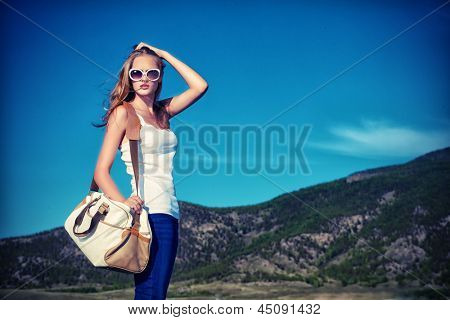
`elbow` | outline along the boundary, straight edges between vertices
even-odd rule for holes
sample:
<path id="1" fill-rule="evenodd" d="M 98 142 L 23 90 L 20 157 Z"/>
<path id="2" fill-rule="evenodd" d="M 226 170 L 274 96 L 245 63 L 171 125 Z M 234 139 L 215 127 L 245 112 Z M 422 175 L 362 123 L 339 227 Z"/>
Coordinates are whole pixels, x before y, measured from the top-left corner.
<path id="1" fill-rule="evenodd" d="M 100 189 L 101 189 L 99 181 L 101 180 L 101 177 L 102 173 L 100 173 L 100 172 L 97 168 L 94 172 L 94 180 L 98 187 L 99 185 Z"/>
<path id="2" fill-rule="evenodd" d="M 97 168 L 96 168 L 94 172 L 94 179 L 98 185 L 98 182 L 102 180 L 103 177 L 107 174 L 108 174 L 108 170 L 104 168 L 101 167 Z"/>
<path id="3" fill-rule="evenodd" d="M 207 82 L 203 82 L 205 83 L 199 87 L 198 90 L 200 94 L 204 94 L 208 89 L 208 84 Z"/>

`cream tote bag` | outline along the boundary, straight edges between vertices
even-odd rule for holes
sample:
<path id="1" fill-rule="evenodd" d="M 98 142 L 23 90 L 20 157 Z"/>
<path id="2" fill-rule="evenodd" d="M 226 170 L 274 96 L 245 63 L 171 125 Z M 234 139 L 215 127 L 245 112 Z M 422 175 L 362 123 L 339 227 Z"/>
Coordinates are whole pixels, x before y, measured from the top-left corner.
<path id="1" fill-rule="evenodd" d="M 93 177 L 88 195 L 78 204 L 65 221 L 64 227 L 72 239 L 94 266 L 127 273 L 141 273 L 146 267 L 150 258 L 150 248 L 152 240 L 152 234 L 148 219 L 148 214 L 144 211 L 136 212 L 124 203 L 113 200 L 100 191 Z M 140 132 L 141 124 L 132 106 L 127 103 L 123 103 L 128 113 L 128 121 L 126 131 L 126 135 L 130 142 L 131 156 L 137 191 L 139 183 L 138 156 L 138 144 L 140 140 Z"/>

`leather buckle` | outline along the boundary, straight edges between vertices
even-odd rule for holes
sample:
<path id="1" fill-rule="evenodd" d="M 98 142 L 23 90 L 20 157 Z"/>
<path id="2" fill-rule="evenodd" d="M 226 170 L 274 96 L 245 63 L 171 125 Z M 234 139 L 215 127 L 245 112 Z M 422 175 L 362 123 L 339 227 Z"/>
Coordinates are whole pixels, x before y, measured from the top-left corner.
<path id="1" fill-rule="evenodd" d="M 103 204 L 99 207 L 98 212 L 103 215 L 108 213 L 109 211 L 109 205 L 106 203 L 101 203 Z"/>

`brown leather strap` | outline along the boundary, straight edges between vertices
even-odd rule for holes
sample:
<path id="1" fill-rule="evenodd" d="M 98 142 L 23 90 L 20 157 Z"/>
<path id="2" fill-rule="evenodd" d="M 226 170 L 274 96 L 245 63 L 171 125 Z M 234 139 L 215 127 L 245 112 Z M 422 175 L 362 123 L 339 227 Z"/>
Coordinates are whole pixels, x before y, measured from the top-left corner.
<path id="1" fill-rule="evenodd" d="M 90 203 L 81 211 L 77 217 L 73 226 L 73 232 L 75 236 L 80 237 L 84 237 L 90 235 L 98 225 L 101 220 L 102 222 L 105 218 L 104 210 L 97 210 L 92 218 L 89 226 L 87 230 L 80 232 L 75 231 L 82 223 L 87 212 L 89 212 L 90 208 L 96 204 L 100 198 L 99 196 L 98 198 L 92 199 Z M 138 217 L 138 213 L 134 213 L 133 216 L 132 228 L 126 228 L 130 233 L 145 241 L 149 243 L 150 239 L 143 236 L 139 231 L 141 226 L 139 220 L 135 218 Z M 125 230 L 121 237 L 124 238 Z"/>
<path id="2" fill-rule="evenodd" d="M 73 232 L 75 236 L 79 237 L 83 237 L 89 235 L 92 231 L 98 224 L 99 221 L 104 219 L 104 215 L 102 215 L 98 210 L 92 218 L 91 221 L 90 225 L 88 229 L 82 232 L 77 232 L 75 229 L 81 225 L 87 212 L 88 212 L 90 208 L 96 204 L 100 198 L 95 198 L 86 206 L 82 210 L 77 217 L 73 226 Z"/>
<path id="3" fill-rule="evenodd" d="M 149 243 L 151 243 L 151 238 L 148 238 L 144 236 L 136 230 L 132 228 L 127 228 L 122 234 L 122 240 L 128 233 L 128 232 L 134 235 L 143 241 Z"/>

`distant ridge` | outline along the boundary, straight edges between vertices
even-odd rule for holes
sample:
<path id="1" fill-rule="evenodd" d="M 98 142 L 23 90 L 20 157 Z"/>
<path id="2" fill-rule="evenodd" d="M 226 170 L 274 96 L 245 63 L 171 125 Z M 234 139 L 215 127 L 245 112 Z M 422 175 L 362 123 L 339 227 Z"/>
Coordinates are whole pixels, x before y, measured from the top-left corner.
<path id="1" fill-rule="evenodd" d="M 450 278 L 450 191 L 450 146 L 420 156 L 406 163 L 360 171 L 336 180 L 297 190 L 256 205 L 227 208 L 208 208 L 180 201 L 181 216 L 180 243 L 173 277 L 174 281 L 185 280 L 204 282 L 218 280 L 230 282 L 271 281 L 283 280 L 302 281 L 311 286 L 343 285 L 354 284 L 369 286 L 392 282 L 400 286 L 432 284 L 447 294 Z M 94 269 L 69 238 L 64 229 L 61 227 L 27 236 L 0 239 L 1 268 L 0 273 L 2 288 L 13 288 L 29 281 L 26 288 L 54 287 L 72 285 L 95 285 L 119 288 L 134 285 L 129 275 Z M 46 268 L 50 269 L 37 278 L 32 277 Z"/>

